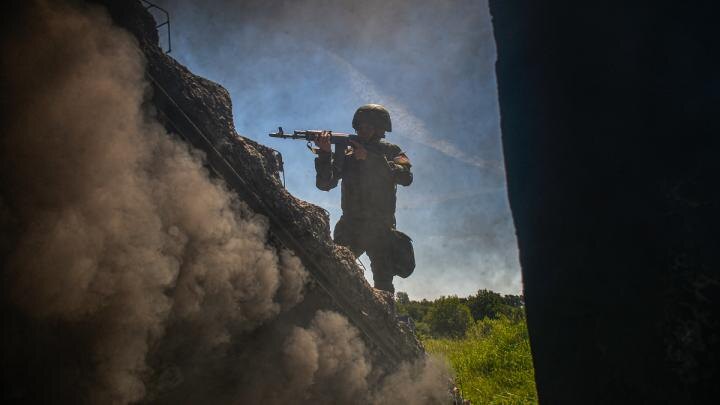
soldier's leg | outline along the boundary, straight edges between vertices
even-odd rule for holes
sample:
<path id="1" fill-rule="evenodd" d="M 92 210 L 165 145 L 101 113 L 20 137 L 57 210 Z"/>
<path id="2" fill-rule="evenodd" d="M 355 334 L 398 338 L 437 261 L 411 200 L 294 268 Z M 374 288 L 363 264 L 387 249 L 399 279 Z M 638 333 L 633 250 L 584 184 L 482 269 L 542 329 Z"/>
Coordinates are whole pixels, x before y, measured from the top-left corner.
<path id="1" fill-rule="evenodd" d="M 371 267 L 373 275 L 373 280 L 375 288 L 395 293 L 394 292 L 393 279 L 394 275 L 391 251 L 391 246 L 389 242 L 389 227 L 388 230 L 383 230 L 376 233 L 372 239 L 374 241 L 367 247 L 367 253 L 371 261 Z"/>
<path id="2" fill-rule="evenodd" d="M 345 246 L 352 251 L 356 258 L 360 256 L 365 252 L 365 248 L 361 232 L 359 228 L 359 224 L 355 224 L 343 216 L 342 215 L 335 227 L 333 236 L 334 242 L 339 245 Z"/>

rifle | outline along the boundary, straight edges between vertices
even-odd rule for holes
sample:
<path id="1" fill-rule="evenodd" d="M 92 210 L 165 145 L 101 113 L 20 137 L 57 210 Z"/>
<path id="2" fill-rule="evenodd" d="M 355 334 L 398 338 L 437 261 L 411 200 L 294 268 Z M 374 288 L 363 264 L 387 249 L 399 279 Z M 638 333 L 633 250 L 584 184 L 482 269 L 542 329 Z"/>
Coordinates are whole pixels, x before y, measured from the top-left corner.
<path id="1" fill-rule="evenodd" d="M 271 137 L 286 139 L 304 140 L 307 141 L 309 145 L 317 139 L 321 135 L 322 131 L 320 130 L 295 130 L 292 134 L 284 132 L 282 127 L 278 127 L 278 132 L 268 134 Z M 336 132 L 331 132 L 330 141 L 331 144 L 342 146 L 343 145 L 348 145 L 350 140 L 355 141 L 359 141 L 358 135 Z"/>
<path id="2" fill-rule="evenodd" d="M 345 157 L 345 152 L 348 146 L 352 146 L 351 141 L 361 143 L 371 153 L 375 148 L 360 140 L 359 136 L 355 134 L 350 134 L 330 131 L 330 143 L 335 145 L 334 156 L 334 160 L 339 167 L 343 165 Z M 270 133 L 269 136 L 277 138 L 286 139 L 303 140 L 307 141 L 307 147 L 315 154 L 316 150 L 312 148 L 312 143 L 324 132 L 320 130 L 296 130 L 292 133 L 285 133 L 282 127 L 278 127 L 278 132 Z M 388 165 L 393 162 L 387 161 Z M 392 171 L 393 166 L 389 166 Z"/>
<path id="3" fill-rule="evenodd" d="M 348 146 L 351 146 L 350 141 L 360 142 L 358 135 L 336 132 L 331 132 L 330 137 L 330 143 L 335 145 L 333 156 L 336 167 L 342 169 L 345 159 L 345 152 Z M 312 147 L 312 143 L 321 135 L 322 131 L 320 130 L 296 130 L 291 133 L 285 133 L 282 127 L 278 127 L 278 132 L 268 134 L 271 137 L 286 139 L 303 140 L 307 141 L 307 146 L 314 154 L 315 152 Z"/>

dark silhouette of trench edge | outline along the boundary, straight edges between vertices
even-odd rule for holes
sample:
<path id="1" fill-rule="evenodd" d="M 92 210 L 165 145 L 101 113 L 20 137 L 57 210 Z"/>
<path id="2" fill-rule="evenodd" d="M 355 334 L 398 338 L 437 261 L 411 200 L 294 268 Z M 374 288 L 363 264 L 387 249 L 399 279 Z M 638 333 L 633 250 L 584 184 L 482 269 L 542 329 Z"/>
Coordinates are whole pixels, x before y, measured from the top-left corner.
<path id="1" fill-rule="evenodd" d="M 320 266 L 308 253 L 301 244 L 273 213 L 271 208 L 260 198 L 242 178 L 233 167 L 212 144 L 202 131 L 188 116 L 168 93 L 149 72 L 145 72 L 154 88 L 155 104 L 164 119 L 171 125 L 174 132 L 197 148 L 206 153 L 207 163 L 216 175 L 223 179 L 232 190 L 242 197 L 245 202 L 256 212 L 266 216 L 270 222 L 272 230 L 279 239 L 297 255 L 308 269 L 316 269 Z M 393 345 L 376 332 L 372 326 L 364 319 L 364 315 L 351 304 L 343 295 L 336 292 L 320 271 L 310 271 L 320 286 L 333 300 L 368 339 L 379 347 L 384 355 L 391 359 L 395 365 L 402 363 L 402 357 L 393 349 Z"/>

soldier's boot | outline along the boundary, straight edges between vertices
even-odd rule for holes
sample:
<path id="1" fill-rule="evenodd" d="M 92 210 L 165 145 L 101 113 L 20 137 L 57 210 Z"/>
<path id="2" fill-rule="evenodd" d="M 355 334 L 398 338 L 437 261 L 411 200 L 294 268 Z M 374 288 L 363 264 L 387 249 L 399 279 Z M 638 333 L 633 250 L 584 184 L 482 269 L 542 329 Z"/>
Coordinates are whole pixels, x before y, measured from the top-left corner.
<path id="1" fill-rule="evenodd" d="M 394 275 L 391 269 L 392 268 L 387 258 L 388 255 L 384 251 L 382 256 L 377 254 L 376 252 L 372 252 L 371 260 L 374 288 L 390 292 L 394 295 L 395 290 L 393 284 L 393 279 Z"/>
<path id="2" fill-rule="evenodd" d="M 374 288 L 381 290 L 386 291 L 394 295 L 395 290 L 391 280 L 376 280 L 378 279 L 374 280 Z"/>

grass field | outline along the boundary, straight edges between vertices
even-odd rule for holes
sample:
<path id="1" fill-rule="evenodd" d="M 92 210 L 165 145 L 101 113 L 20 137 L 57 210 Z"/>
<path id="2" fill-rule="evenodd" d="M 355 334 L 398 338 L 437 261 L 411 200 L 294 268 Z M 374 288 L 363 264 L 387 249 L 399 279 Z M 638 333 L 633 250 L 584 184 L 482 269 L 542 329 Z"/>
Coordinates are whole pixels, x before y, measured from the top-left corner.
<path id="1" fill-rule="evenodd" d="M 475 322 L 462 339 L 434 338 L 427 337 L 422 339 L 428 352 L 445 356 L 452 365 L 456 373 L 456 384 L 461 388 L 464 398 L 471 400 L 472 404 L 537 404 L 537 398 L 532 361 L 526 324 L 524 319 L 512 320 L 504 317 L 497 319 L 486 319 Z"/>

